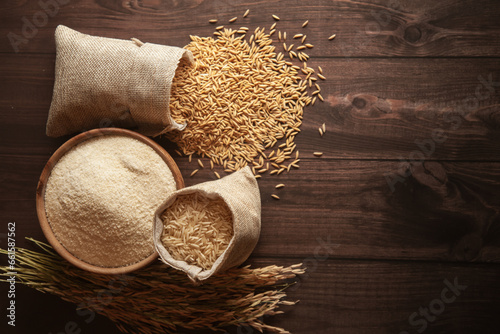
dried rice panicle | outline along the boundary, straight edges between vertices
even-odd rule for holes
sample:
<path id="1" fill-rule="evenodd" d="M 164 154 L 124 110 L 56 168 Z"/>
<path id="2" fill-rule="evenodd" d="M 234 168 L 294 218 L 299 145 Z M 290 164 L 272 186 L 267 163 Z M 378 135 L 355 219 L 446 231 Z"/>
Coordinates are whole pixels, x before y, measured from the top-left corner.
<path id="1" fill-rule="evenodd" d="M 285 300 L 286 295 L 285 290 L 293 281 L 296 276 L 305 273 L 301 264 L 284 267 L 273 265 L 260 268 L 233 268 L 221 274 L 214 275 L 201 286 L 196 286 L 180 271 L 168 267 L 159 261 L 128 275 L 104 275 L 83 271 L 63 260 L 49 245 L 30 239 L 41 248 L 40 252 L 16 247 L 16 271 L 12 272 L 8 266 L 0 266 L 0 281 L 6 282 L 12 276 L 16 276 L 16 283 L 26 285 L 37 290 L 55 295 L 65 300 L 90 309 L 109 318 L 124 333 L 144 333 L 153 334 L 182 332 L 186 330 L 195 331 L 210 329 L 219 331 L 228 326 L 250 326 L 256 330 L 263 330 L 274 333 L 289 333 L 286 330 L 263 323 L 266 317 L 283 312 L 278 309 L 280 305 L 290 305 L 296 302 Z M 104 291 L 112 296 L 106 305 L 99 302 L 98 291 Z M 8 250 L 0 248 L 0 254 L 8 254 Z M 109 282 L 114 282 L 112 288 Z"/>
<path id="2" fill-rule="evenodd" d="M 210 199 L 197 193 L 178 196 L 171 206 L 169 206 L 162 216 L 164 224 L 164 229 L 162 237 L 162 242 L 170 254 L 174 259 L 184 261 L 192 265 L 196 265 L 206 270 L 210 269 L 215 261 L 224 251 L 227 247 L 233 235 L 233 225 L 231 212 L 225 203 L 222 199 Z"/>
<path id="3" fill-rule="evenodd" d="M 264 32 L 264 28 L 257 28 L 246 42 L 244 35 L 237 36 L 237 30 L 221 29 L 218 38 L 191 36 L 192 42 L 185 47 L 193 53 L 195 65 L 192 69 L 180 65 L 172 84 L 170 107 L 172 117 L 179 123 L 187 123 L 186 130 L 167 133 L 168 137 L 179 145 L 184 154 L 196 153 L 203 157 L 207 157 L 227 171 L 235 171 L 254 163 L 262 156 L 267 161 L 264 151 L 272 147 L 279 141 L 286 141 L 286 146 L 273 157 L 273 162 L 280 164 L 291 157 L 295 148 L 294 140 L 302 123 L 304 106 L 310 104 L 312 97 L 307 95 L 307 87 L 299 75 L 299 67 L 280 57 L 276 57 L 275 48 L 269 35 Z"/>

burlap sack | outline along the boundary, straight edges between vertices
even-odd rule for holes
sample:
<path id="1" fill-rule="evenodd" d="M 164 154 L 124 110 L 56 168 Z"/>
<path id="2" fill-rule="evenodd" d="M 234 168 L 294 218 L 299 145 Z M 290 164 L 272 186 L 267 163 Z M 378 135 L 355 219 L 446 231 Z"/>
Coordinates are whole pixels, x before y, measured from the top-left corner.
<path id="1" fill-rule="evenodd" d="M 162 261 L 173 268 L 184 271 L 194 282 L 205 280 L 215 273 L 220 272 L 239 265 L 247 259 L 256 245 L 259 237 L 261 224 L 261 209 L 260 194 L 257 182 L 249 166 L 216 181 L 211 181 L 178 190 L 169 196 L 166 200 L 156 211 L 153 231 L 155 247 L 159 254 Z M 161 218 L 162 213 L 172 204 L 179 195 L 189 194 L 196 191 L 209 198 L 222 198 L 230 209 L 233 217 L 233 228 L 234 234 L 227 248 L 215 262 L 210 270 L 206 270 L 194 265 L 189 265 L 184 261 L 174 260 L 162 243 L 161 238 L 164 228 L 164 224 Z"/>
<path id="2" fill-rule="evenodd" d="M 177 124 L 170 116 L 169 107 L 171 83 L 180 60 L 184 59 L 189 63 L 193 62 L 192 52 L 181 48 L 140 42 L 136 40 L 123 40 L 91 36 L 83 34 L 59 24 L 55 32 L 56 52 L 55 81 L 52 100 L 46 128 L 47 136 L 56 137 L 93 128 L 114 126 L 132 128 L 145 135 L 152 136 L 174 129 L 183 129 L 184 125 Z"/>

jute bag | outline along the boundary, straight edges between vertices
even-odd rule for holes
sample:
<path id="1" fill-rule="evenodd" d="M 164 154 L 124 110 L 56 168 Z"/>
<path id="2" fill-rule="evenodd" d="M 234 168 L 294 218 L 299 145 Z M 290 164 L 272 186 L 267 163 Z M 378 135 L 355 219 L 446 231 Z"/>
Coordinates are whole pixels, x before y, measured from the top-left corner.
<path id="1" fill-rule="evenodd" d="M 162 205 L 156 210 L 153 230 L 155 247 L 159 254 L 162 261 L 173 268 L 183 271 L 195 282 L 205 280 L 214 274 L 239 265 L 247 259 L 256 245 L 259 237 L 261 224 L 261 209 L 260 194 L 257 182 L 249 166 L 237 171 L 237 172 L 215 181 L 206 182 L 179 190 L 170 195 Z M 227 205 L 233 216 L 233 236 L 226 249 L 209 270 L 205 270 L 197 266 L 188 264 L 184 261 L 173 259 L 161 241 L 164 225 L 161 217 L 162 213 L 174 202 L 177 196 L 197 192 L 211 199 L 222 198 Z"/>
<path id="2" fill-rule="evenodd" d="M 193 57 L 191 52 L 181 48 L 140 42 L 136 39 L 126 40 L 98 37 L 83 34 L 59 24 L 55 32 L 56 50 L 55 81 L 46 129 L 47 136 L 56 137 L 93 128 L 114 126 L 132 128 L 145 135 L 154 136 L 173 129 L 183 129 L 185 125 L 177 124 L 170 116 L 169 108 L 171 83 L 180 59 L 192 64 Z"/>

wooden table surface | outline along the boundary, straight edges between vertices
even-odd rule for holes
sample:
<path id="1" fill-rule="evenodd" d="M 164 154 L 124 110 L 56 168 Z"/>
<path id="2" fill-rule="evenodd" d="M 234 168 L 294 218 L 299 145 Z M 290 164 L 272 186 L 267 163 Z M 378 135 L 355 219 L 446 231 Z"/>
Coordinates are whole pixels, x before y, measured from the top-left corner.
<path id="1" fill-rule="evenodd" d="M 53 139 L 44 134 L 54 81 L 55 47 L 53 33 L 59 23 L 88 34 L 125 39 L 132 37 L 154 43 L 183 46 L 189 42 L 189 35 L 212 36 L 215 27 L 207 21 L 217 17 L 221 24 L 238 15 L 235 26 L 270 27 L 273 13 L 281 17 L 278 28 L 291 34 L 305 32 L 313 46 L 309 65 L 322 67 L 328 80 L 321 83 L 325 102 L 306 108 L 302 130 L 295 141 L 303 159 L 298 170 L 276 176 L 265 176 L 259 181 L 262 197 L 262 238 L 248 262 L 255 266 L 304 262 L 309 270 L 289 293 L 291 300 L 301 300 L 296 306 L 284 308 L 285 314 L 264 320 L 271 324 L 284 327 L 294 333 L 500 333 L 500 2 L 483 0 L 406 1 L 388 0 L 364 1 L 271 1 L 252 3 L 236 0 L 205 1 L 199 0 L 175 1 L 149 0 L 116 1 L 50 0 L 35 1 L 3 0 L 0 5 L 0 98 L 0 218 L 1 247 L 6 248 L 7 222 L 16 222 L 16 245 L 31 247 L 23 238 L 28 237 L 44 240 L 35 212 L 35 190 L 41 171 L 52 153 L 71 136 Z M 0 333 L 66 333 L 66 323 L 74 321 L 82 333 L 120 333 L 108 319 L 99 316 L 88 323 L 76 313 L 76 306 L 17 284 L 16 328 L 8 327 L 5 315 L 0 318 Z M 188 186 L 214 178 L 206 169 L 189 178 L 194 165 L 173 153 L 176 146 L 161 138 L 157 141 L 174 155 Z M 5 314 L 7 285 L 1 284 L 0 297 L 1 314 Z M 270 197 L 277 183 L 285 183 L 278 202 Z M 320 138 L 317 127 L 326 122 L 327 133 Z M 325 152 L 322 158 L 314 158 L 313 151 Z M 332 42 L 327 39 L 333 32 L 338 35 Z M 310 24 L 303 30 L 301 26 L 307 18 Z M 245 20 L 242 16 L 248 7 L 250 14 Z"/>

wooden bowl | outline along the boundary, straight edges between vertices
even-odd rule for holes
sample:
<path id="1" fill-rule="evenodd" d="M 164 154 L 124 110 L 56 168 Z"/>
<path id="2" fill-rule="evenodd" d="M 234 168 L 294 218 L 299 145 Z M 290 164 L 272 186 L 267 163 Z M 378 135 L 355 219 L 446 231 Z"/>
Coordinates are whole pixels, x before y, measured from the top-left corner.
<path id="1" fill-rule="evenodd" d="M 80 134 L 72 138 L 66 142 L 51 156 L 43 170 L 38 183 L 36 194 L 36 205 L 37 213 L 42 230 L 46 238 L 53 248 L 65 259 L 74 265 L 87 271 L 102 274 L 121 274 L 131 272 L 147 265 L 159 257 L 156 251 L 145 259 L 131 265 L 122 267 L 101 267 L 90 264 L 79 259 L 72 255 L 58 240 L 52 230 L 46 215 L 45 204 L 44 198 L 45 194 L 46 184 L 52 170 L 62 156 L 76 145 L 91 138 L 108 135 L 121 135 L 134 138 L 150 146 L 156 151 L 169 167 L 174 177 L 176 184 L 178 190 L 184 187 L 184 182 L 181 174 L 175 162 L 172 158 L 162 147 L 152 140 L 138 133 L 128 130 L 116 128 L 102 128 L 88 131 Z"/>

